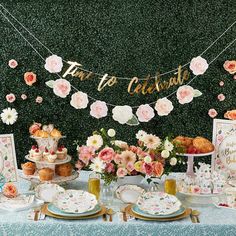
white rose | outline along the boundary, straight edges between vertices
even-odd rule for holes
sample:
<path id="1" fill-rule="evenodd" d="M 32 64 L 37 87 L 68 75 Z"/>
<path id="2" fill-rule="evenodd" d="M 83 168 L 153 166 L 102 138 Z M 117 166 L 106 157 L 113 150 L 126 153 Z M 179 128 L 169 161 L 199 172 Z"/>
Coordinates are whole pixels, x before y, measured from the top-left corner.
<path id="1" fill-rule="evenodd" d="M 127 149 L 128 148 L 128 144 L 126 142 L 119 140 L 115 140 L 114 143 L 115 145 L 122 149 Z"/>
<path id="2" fill-rule="evenodd" d="M 165 139 L 164 146 L 165 150 L 167 150 L 171 152 L 173 149 L 174 145 L 167 139 L 166 141 Z"/>
<path id="3" fill-rule="evenodd" d="M 113 129 L 109 129 L 107 133 L 109 137 L 114 137 L 116 135 L 116 131 Z"/>
<path id="4" fill-rule="evenodd" d="M 164 150 L 161 152 L 161 156 L 164 158 L 168 158 L 170 154 L 168 150 Z"/>
<path id="5" fill-rule="evenodd" d="M 114 107 L 112 111 L 113 115 L 114 116 L 112 116 L 114 120 L 119 122 L 120 124 L 124 124 L 128 122 L 133 116 L 132 109 L 130 106 L 124 105 L 126 106 L 118 106 Z"/>
<path id="6" fill-rule="evenodd" d="M 147 156 L 144 158 L 144 162 L 148 164 L 152 162 L 152 160 L 150 156 Z"/>
<path id="7" fill-rule="evenodd" d="M 174 157 L 170 159 L 170 164 L 171 166 L 175 166 L 177 163 L 177 159 Z"/>

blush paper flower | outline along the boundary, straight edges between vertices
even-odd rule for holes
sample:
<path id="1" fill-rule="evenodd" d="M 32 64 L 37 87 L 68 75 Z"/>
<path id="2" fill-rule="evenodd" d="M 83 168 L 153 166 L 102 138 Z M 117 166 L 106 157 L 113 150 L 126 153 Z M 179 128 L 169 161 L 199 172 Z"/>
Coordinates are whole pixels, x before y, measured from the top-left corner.
<path id="1" fill-rule="evenodd" d="M 45 66 L 44 64 L 45 69 L 51 73 L 57 73 L 61 72 L 63 65 L 62 58 L 56 55 L 52 55 L 47 58 L 46 57 Z"/>
<path id="2" fill-rule="evenodd" d="M 144 105 L 140 105 L 136 112 L 136 114 L 138 118 L 139 121 L 142 122 L 147 122 L 149 121 L 155 116 L 153 108 L 150 105 L 146 104 Z"/>
<path id="3" fill-rule="evenodd" d="M 10 61 L 9 59 L 8 66 L 13 69 L 17 67 L 18 65 L 17 61 L 13 59 L 11 59 Z"/>
<path id="4" fill-rule="evenodd" d="M 29 86 L 31 86 L 37 81 L 36 74 L 35 74 L 32 72 L 26 72 L 24 75 L 24 79 L 25 83 Z"/>
<path id="5" fill-rule="evenodd" d="M 211 118 L 215 118 L 218 114 L 216 110 L 212 108 L 213 109 L 209 109 L 208 114 Z"/>
<path id="6" fill-rule="evenodd" d="M 159 116 L 166 116 L 170 114 L 170 113 L 173 109 L 174 108 L 172 102 L 168 99 L 165 97 L 164 98 L 158 99 L 155 105 L 155 109 L 157 112 Z"/>
<path id="7" fill-rule="evenodd" d="M 194 89 L 190 86 L 188 85 L 184 85 L 179 87 L 176 94 L 177 94 L 177 98 L 180 104 L 184 104 L 189 103 L 193 100 L 194 96 Z"/>
<path id="8" fill-rule="evenodd" d="M 231 74 L 232 74 L 236 73 L 236 61 L 234 60 L 230 61 L 229 60 L 225 61 L 225 62 L 223 66 L 225 70 Z"/>
<path id="9" fill-rule="evenodd" d="M 71 87 L 70 82 L 64 79 L 58 79 L 54 82 L 53 86 L 53 90 L 54 94 L 55 94 L 60 97 L 63 98 L 64 98 L 70 93 L 71 89 Z"/>
<path id="10" fill-rule="evenodd" d="M 80 91 L 79 91 L 75 93 L 71 96 L 71 98 L 70 105 L 74 107 L 76 109 L 83 109 L 87 107 L 89 100 L 88 102 L 88 98 L 87 94 Z"/>
<path id="11" fill-rule="evenodd" d="M 107 116 L 108 108 L 105 102 L 101 101 L 95 101 L 95 102 L 91 104 L 90 109 L 90 115 L 98 119 L 103 118 L 101 117 L 105 117 Z"/>
<path id="12" fill-rule="evenodd" d="M 14 94 L 12 93 L 8 94 L 7 93 L 6 98 L 7 102 L 12 103 L 16 100 L 16 98 Z"/>
<path id="13" fill-rule="evenodd" d="M 205 72 L 208 68 L 208 64 L 206 60 L 200 56 L 193 58 L 190 63 L 190 68 L 192 71 L 194 75 L 201 75 L 205 73 Z"/>

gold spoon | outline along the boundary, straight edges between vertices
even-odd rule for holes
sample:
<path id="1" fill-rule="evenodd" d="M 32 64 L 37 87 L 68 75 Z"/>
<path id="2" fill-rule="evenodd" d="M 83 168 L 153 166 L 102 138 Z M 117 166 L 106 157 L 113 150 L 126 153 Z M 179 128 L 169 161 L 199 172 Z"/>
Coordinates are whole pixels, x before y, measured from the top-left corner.
<path id="1" fill-rule="evenodd" d="M 108 209 L 106 213 L 109 215 L 109 221 L 112 222 L 112 216 L 115 212 L 110 208 L 111 209 Z"/>
<path id="2" fill-rule="evenodd" d="M 193 210 L 192 213 L 192 217 L 193 215 L 196 219 L 198 224 L 199 223 L 200 223 L 199 217 L 200 213 L 198 210 Z"/>

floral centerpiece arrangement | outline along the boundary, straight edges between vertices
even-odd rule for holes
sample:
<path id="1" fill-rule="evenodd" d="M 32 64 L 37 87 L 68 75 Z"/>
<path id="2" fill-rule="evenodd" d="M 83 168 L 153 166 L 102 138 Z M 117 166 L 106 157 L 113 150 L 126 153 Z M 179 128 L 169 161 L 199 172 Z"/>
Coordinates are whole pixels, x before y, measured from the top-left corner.
<path id="1" fill-rule="evenodd" d="M 105 129 L 101 129 L 100 131 L 95 131 L 92 136 L 88 137 L 86 145 L 81 146 L 77 146 L 78 156 L 78 161 L 75 166 L 80 170 L 83 169 L 91 170 L 101 174 L 102 179 L 103 179 L 107 185 L 118 178 L 127 176 L 142 175 L 148 177 L 161 177 L 164 173 L 167 174 L 171 171 L 171 167 L 175 166 L 179 160 L 176 156 L 176 153 L 180 153 L 182 152 L 181 148 L 175 145 L 170 137 L 163 138 L 163 140 L 152 134 L 148 134 L 145 132 L 140 130 L 136 135 L 138 141 L 136 146 L 127 144 L 126 142 L 119 140 L 115 138 L 116 133 L 114 129 L 109 129 L 107 133 Z"/>

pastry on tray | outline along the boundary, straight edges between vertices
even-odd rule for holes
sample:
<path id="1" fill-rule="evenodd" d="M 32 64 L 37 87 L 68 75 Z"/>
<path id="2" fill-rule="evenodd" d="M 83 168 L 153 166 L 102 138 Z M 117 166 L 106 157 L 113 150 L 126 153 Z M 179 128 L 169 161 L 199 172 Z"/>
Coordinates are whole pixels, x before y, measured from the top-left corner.
<path id="1" fill-rule="evenodd" d="M 214 150 L 214 146 L 208 139 L 201 137 L 197 137 L 193 139 L 193 146 L 202 153 L 206 153 L 211 152 Z"/>
<path id="2" fill-rule="evenodd" d="M 42 168 L 44 169 L 40 169 L 39 172 L 38 170 L 39 176 L 40 181 L 48 181 L 52 180 L 54 175 L 54 171 L 52 169 L 48 168 Z"/>
<path id="3" fill-rule="evenodd" d="M 21 165 L 21 166 L 24 174 L 27 175 L 33 175 L 35 173 L 36 167 L 35 163 L 29 162 L 27 162 Z"/>
<path id="4" fill-rule="evenodd" d="M 41 123 L 34 123 L 34 124 L 30 126 L 29 131 L 32 136 L 40 138 L 51 138 L 49 137 L 56 138 L 61 138 L 62 136 L 61 132 L 57 129 L 53 127 L 55 126 L 52 124 L 47 125 L 43 125 L 42 130 L 41 127 Z"/>
<path id="5" fill-rule="evenodd" d="M 55 171 L 57 175 L 67 177 L 67 176 L 71 176 L 72 175 L 72 171 L 73 169 L 71 164 L 70 163 L 66 163 L 64 164 L 58 165 L 55 167 Z"/>

